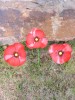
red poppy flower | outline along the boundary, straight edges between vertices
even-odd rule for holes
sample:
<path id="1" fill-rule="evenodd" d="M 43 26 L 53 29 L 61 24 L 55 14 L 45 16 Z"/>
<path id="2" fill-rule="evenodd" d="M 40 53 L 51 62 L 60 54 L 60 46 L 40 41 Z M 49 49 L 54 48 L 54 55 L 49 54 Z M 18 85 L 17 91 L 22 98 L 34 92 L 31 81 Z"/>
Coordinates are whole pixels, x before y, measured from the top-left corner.
<path id="1" fill-rule="evenodd" d="M 31 49 L 36 48 L 42 48 L 46 47 L 48 42 L 45 36 L 44 32 L 36 28 L 32 29 L 30 33 L 27 35 L 26 42 L 27 47 Z"/>
<path id="2" fill-rule="evenodd" d="M 70 61 L 68 60 L 72 57 L 71 56 L 72 49 L 70 45 L 66 43 L 62 44 L 52 44 L 49 48 L 49 53 L 55 63 L 56 62 L 58 64 L 62 64 L 68 61 Z"/>
<path id="3" fill-rule="evenodd" d="M 6 62 L 13 66 L 19 66 L 23 64 L 24 64 L 24 63 L 26 60 L 26 53 L 24 49 L 24 46 L 20 43 L 14 43 L 14 44 L 7 47 L 4 52 L 4 58 Z"/>

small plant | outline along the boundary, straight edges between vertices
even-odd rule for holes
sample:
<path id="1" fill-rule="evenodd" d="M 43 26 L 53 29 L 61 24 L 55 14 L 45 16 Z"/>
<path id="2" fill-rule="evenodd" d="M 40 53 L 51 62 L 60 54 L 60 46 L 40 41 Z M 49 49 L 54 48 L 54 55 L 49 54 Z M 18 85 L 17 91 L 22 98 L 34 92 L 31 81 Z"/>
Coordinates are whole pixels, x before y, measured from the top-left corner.
<path id="1" fill-rule="evenodd" d="M 24 46 L 20 43 L 15 43 L 7 47 L 4 51 L 4 57 L 5 61 L 11 65 L 12 66 L 21 66 L 26 60 L 26 51 L 24 50 Z M 26 46 L 30 49 L 37 49 L 38 59 L 38 66 L 40 66 L 40 49 L 42 49 L 46 47 L 48 43 L 48 39 L 46 38 L 45 34 L 42 30 L 35 28 L 33 28 L 29 33 L 26 38 Z M 62 43 L 58 44 L 54 44 L 50 45 L 49 50 L 48 50 L 51 57 L 54 62 L 58 64 L 62 64 L 70 60 L 71 56 L 72 49 L 70 45 L 66 43 Z"/>
<path id="2" fill-rule="evenodd" d="M 31 31 L 27 36 L 26 40 L 26 44 L 29 49 L 37 49 L 38 57 L 38 64 L 40 67 L 40 48 L 45 48 L 47 46 L 48 42 L 48 41 L 43 31 L 40 30 L 36 28 L 32 29 Z"/>

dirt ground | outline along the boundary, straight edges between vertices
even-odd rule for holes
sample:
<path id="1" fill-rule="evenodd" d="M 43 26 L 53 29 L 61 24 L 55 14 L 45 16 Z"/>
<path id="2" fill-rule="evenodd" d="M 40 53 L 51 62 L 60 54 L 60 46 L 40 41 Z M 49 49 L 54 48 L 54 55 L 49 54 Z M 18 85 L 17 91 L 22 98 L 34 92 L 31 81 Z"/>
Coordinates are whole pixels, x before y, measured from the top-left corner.
<path id="1" fill-rule="evenodd" d="M 49 43 L 48 47 L 44 49 L 41 49 L 41 56 L 40 54 L 41 62 L 41 66 L 38 66 L 37 63 L 37 50 L 30 50 L 26 48 L 27 54 L 27 60 L 25 64 L 24 65 L 17 68 L 14 68 L 9 65 L 4 61 L 3 56 L 3 47 L 0 47 L 0 100 L 75 100 L 75 44 L 75 40 L 68 43 L 71 44 L 72 48 L 73 48 L 72 57 L 69 62 L 66 63 L 62 65 L 55 64 L 49 56 L 48 52 L 48 48 L 51 43 Z"/>

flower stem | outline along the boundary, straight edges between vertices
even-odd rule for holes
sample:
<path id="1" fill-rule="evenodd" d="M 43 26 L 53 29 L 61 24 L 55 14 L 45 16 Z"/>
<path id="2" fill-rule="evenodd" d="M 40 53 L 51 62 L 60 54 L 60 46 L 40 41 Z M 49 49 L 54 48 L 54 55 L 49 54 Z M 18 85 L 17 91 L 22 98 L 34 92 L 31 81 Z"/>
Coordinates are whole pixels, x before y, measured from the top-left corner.
<path id="1" fill-rule="evenodd" d="M 38 53 L 38 66 L 40 66 L 40 49 L 38 47 L 37 51 Z"/>

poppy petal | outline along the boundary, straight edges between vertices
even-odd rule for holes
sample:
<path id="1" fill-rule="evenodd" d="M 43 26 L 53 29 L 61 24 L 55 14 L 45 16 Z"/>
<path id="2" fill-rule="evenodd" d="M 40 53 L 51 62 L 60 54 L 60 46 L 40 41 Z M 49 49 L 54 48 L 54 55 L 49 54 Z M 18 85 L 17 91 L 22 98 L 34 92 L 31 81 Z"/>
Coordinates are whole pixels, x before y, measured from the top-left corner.
<path id="1" fill-rule="evenodd" d="M 39 41 L 40 42 L 35 42 L 33 49 L 34 48 L 41 48 L 41 42 Z"/>
<path id="2" fill-rule="evenodd" d="M 58 53 L 51 53 L 50 55 L 53 61 L 58 64 L 62 64 L 65 63 L 64 59 L 61 57 L 56 54 Z"/>
<path id="3" fill-rule="evenodd" d="M 24 45 L 20 43 L 14 43 L 13 45 L 15 49 L 15 50 L 17 53 L 19 49 L 24 49 Z"/>
<path id="4" fill-rule="evenodd" d="M 70 45 L 66 43 L 64 44 L 62 45 L 64 45 L 64 49 L 62 50 L 72 52 L 72 49 Z"/>
<path id="5" fill-rule="evenodd" d="M 42 38 L 46 37 L 45 36 L 44 32 L 38 29 L 35 31 L 35 36 L 41 39 Z"/>
<path id="6" fill-rule="evenodd" d="M 39 48 L 41 48 L 41 42 L 39 41 L 40 42 L 35 42 L 28 45 L 27 46 L 28 48 L 32 49 L 36 48 L 34 49 Z"/>
<path id="7" fill-rule="evenodd" d="M 31 49 L 35 48 L 34 47 L 34 43 L 30 44 L 28 44 L 27 47 Z"/>
<path id="8" fill-rule="evenodd" d="M 13 57 L 9 59 L 5 62 L 7 62 L 12 66 L 19 66 L 20 64 L 19 58 L 17 58 Z"/>
<path id="9" fill-rule="evenodd" d="M 7 47 L 4 51 L 4 55 L 13 55 L 13 54 L 15 51 L 15 49 L 13 45 L 11 45 Z"/>
<path id="10" fill-rule="evenodd" d="M 26 57 L 26 53 L 24 49 L 19 49 L 19 51 L 18 52 L 20 57 Z"/>
<path id="11" fill-rule="evenodd" d="M 4 55 L 4 59 L 7 60 L 8 60 L 14 56 L 12 55 Z"/>
<path id="12" fill-rule="evenodd" d="M 52 44 L 49 48 L 49 52 L 51 53 L 60 51 L 64 49 L 64 45 L 62 44 Z"/>
<path id="13" fill-rule="evenodd" d="M 34 43 L 34 38 L 32 34 L 28 34 L 26 38 L 26 42 L 29 44 Z"/>
<path id="14" fill-rule="evenodd" d="M 50 54 L 51 57 L 54 62 L 59 64 L 60 62 L 60 58 L 57 54 L 56 52 Z"/>
<path id="15" fill-rule="evenodd" d="M 71 56 L 71 52 L 64 52 L 63 57 L 62 55 L 63 62 L 66 62 L 70 60 Z"/>
<path id="16" fill-rule="evenodd" d="M 49 41 L 45 38 L 44 37 L 41 41 L 41 48 L 45 48 L 47 46 L 48 42 Z"/>
<path id="17" fill-rule="evenodd" d="M 33 37 L 36 37 L 36 32 L 37 28 L 33 28 L 29 33 L 33 35 Z"/>
<path id="18" fill-rule="evenodd" d="M 26 57 L 19 57 L 20 65 L 19 66 L 23 64 L 24 64 L 25 60 L 26 62 Z"/>

